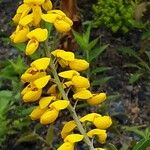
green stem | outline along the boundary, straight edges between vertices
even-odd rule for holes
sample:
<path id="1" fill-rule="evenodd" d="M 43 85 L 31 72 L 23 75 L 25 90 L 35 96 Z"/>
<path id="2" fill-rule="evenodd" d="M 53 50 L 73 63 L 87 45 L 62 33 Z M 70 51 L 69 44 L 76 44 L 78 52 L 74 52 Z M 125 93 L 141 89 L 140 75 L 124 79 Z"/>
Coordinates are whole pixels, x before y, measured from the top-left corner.
<path id="1" fill-rule="evenodd" d="M 88 145 L 90 150 L 94 150 L 94 148 L 93 144 L 90 140 L 86 133 L 86 132 L 81 123 L 77 115 L 75 110 L 71 104 L 68 107 L 68 109 L 77 126 L 80 132 L 84 137 L 84 140 L 87 145 Z M 69 99 L 65 91 L 64 90 L 64 89 L 58 75 L 56 70 L 55 65 L 53 62 L 53 61 L 51 61 L 52 63 L 50 65 L 52 73 L 54 77 L 56 83 L 60 92 L 62 95 L 63 99 L 70 101 L 69 100 Z M 46 56 L 50 57 L 49 50 L 48 43 L 47 40 L 44 44 L 45 49 L 44 52 L 46 55 Z"/>
<path id="2" fill-rule="evenodd" d="M 68 109 L 71 115 L 76 123 L 77 126 L 80 132 L 84 137 L 84 141 L 86 142 L 90 149 L 90 150 L 94 150 L 94 147 L 92 143 L 88 137 L 78 117 L 74 109 L 71 104 L 68 106 Z M 62 94 L 63 99 L 67 100 L 69 101 L 68 97 L 65 92 L 63 88 L 62 84 L 58 76 L 57 72 L 55 68 L 55 66 L 52 62 L 51 64 L 51 70 L 55 79 L 55 81 L 61 94 Z"/>

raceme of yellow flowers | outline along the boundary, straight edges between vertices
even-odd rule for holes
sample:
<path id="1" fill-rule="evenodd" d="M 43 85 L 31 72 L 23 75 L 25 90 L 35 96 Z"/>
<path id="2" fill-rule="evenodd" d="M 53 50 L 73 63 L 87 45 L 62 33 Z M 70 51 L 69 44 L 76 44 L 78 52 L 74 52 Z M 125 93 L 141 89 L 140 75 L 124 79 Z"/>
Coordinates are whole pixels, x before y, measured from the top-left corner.
<path id="1" fill-rule="evenodd" d="M 28 69 L 22 74 L 21 79 L 26 85 L 21 93 L 23 101 L 29 103 L 36 102 L 37 105 L 30 115 L 32 120 L 39 120 L 41 124 L 47 125 L 55 122 L 59 118 L 59 114 L 62 110 L 66 109 L 74 103 L 76 105 L 78 101 L 82 102 L 87 103 L 92 106 L 96 106 L 100 104 L 106 100 L 106 93 L 93 93 L 89 90 L 90 84 L 88 78 L 84 77 L 81 72 L 89 68 L 89 64 L 86 60 L 75 58 L 75 54 L 72 52 L 65 51 L 61 49 L 57 49 L 52 51 L 50 55 L 33 61 Z M 18 7 L 16 14 L 13 18 L 14 23 L 16 23 L 17 27 L 10 37 L 13 43 L 27 43 L 25 51 L 26 55 L 30 55 L 34 53 L 38 48 L 40 43 L 48 39 L 48 33 L 47 29 L 41 28 L 41 21 L 52 23 L 58 32 L 67 32 L 71 30 L 72 22 L 61 10 L 52 10 L 52 4 L 50 0 L 24 0 L 22 5 Z M 91 113 L 79 118 L 79 120 L 82 124 L 84 128 L 87 124 L 88 126 L 86 133 L 87 137 L 92 138 L 96 137 L 98 141 L 102 144 L 106 142 L 107 134 L 106 129 L 110 127 L 112 123 L 111 117 L 107 116 L 103 116 L 99 114 L 95 113 Z M 75 143 L 84 140 L 84 135 L 81 134 L 76 121 L 71 119 L 69 122 L 66 122 L 61 132 L 61 136 L 65 142 L 57 150 L 74 150 Z M 54 66 L 57 73 L 57 79 L 59 79 L 61 85 L 57 84 L 55 75 L 52 70 L 53 70 L 52 66 Z M 64 98 L 59 86 L 61 86 L 67 97 L 67 99 Z M 95 150 L 103 150 L 105 149 L 99 148 L 95 148 Z"/>

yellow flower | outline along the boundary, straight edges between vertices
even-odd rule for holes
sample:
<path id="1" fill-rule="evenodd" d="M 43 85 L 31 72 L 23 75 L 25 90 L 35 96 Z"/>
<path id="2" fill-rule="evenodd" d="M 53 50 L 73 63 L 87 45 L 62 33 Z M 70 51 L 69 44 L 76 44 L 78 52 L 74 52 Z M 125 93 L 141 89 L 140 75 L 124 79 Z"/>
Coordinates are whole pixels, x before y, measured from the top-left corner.
<path id="1" fill-rule="evenodd" d="M 43 109 L 47 107 L 48 107 L 52 100 L 55 100 L 57 98 L 54 96 L 50 96 L 46 97 L 42 97 L 39 102 L 39 105 L 41 109 Z"/>
<path id="2" fill-rule="evenodd" d="M 61 136 L 63 139 L 71 133 L 69 132 L 72 132 L 76 127 L 77 126 L 74 120 L 67 122 L 64 126 L 61 132 Z"/>
<path id="3" fill-rule="evenodd" d="M 108 116 L 100 116 L 102 117 L 98 117 L 94 119 L 93 123 L 97 128 L 102 129 L 106 129 L 110 127 L 112 123 L 112 121 L 110 117 Z"/>
<path id="4" fill-rule="evenodd" d="M 80 118 L 80 120 L 82 123 L 86 121 L 92 122 L 96 119 L 94 118 L 101 117 L 101 115 L 96 113 L 91 113 L 84 116 L 85 117 Z"/>
<path id="5" fill-rule="evenodd" d="M 60 58 L 66 61 L 73 61 L 75 57 L 74 54 L 75 53 L 65 51 L 60 49 L 55 49 L 57 50 L 54 50 L 51 54 L 58 58 Z"/>
<path id="6" fill-rule="evenodd" d="M 57 150 L 74 150 L 74 144 L 68 143 L 70 142 L 66 142 L 62 144 Z"/>
<path id="7" fill-rule="evenodd" d="M 101 103 L 106 100 L 106 93 L 102 93 L 94 95 L 92 95 L 94 96 L 86 101 L 91 105 L 97 105 Z"/>
<path id="8" fill-rule="evenodd" d="M 71 81 L 72 81 L 73 86 L 75 86 L 77 88 L 89 88 L 90 86 L 89 80 L 87 78 L 80 76 L 73 76 Z"/>
<path id="9" fill-rule="evenodd" d="M 45 0 L 24 0 L 23 2 L 27 4 L 30 4 L 39 5 L 43 4 Z"/>
<path id="10" fill-rule="evenodd" d="M 81 71 L 85 70 L 89 67 L 89 63 L 87 61 L 80 59 L 74 59 L 74 61 L 69 62 L 69 66 L 72 70 Z"/>
<path id="11" fill-rule="evenodd" d="M 80 99 L 82 100 L 89 99 L 89 98 L 93 96 L 92 95 L 90 91 L 88 90 L 83 90 L 81 91 L 80 91 L 74 94 L 73 97 L 75 99 L 81 100 Z"/>
<path id="12" fill-rule="evenodd" d="M 24 102 L 32 102 L 36 101 L 40 98 L 42 93 L 42 89 L 38 89 L 35 85 L 30 83 L 30 84 L 23 89 L 21 93 L 21 94 L 23 97 L 22 98 Z"/>
<path id="13" fill-rule="evenodd" d="M 104 144 L 106 141 L 107 135 L 106 130 L 96 129 L 94 129 L 90 131 L 86 134 L 91 138 L 94 138 L 92 137 L 97 136 L 98 137 L 98 141 L 102 144 Z"/>
<path id="14" fill-rule="evenodd" d="M 54 95 L 56 96 L 57 94 L 57 86 L 58 85 L 54 84 L 52 85 L 51 85 L 47 92 L 47 94 Z"/>
<path id="15" fill-rule="evenodd" d="M 83 135 L 77 134 L 72 134 L 68 135 L 64 140 L 64 143 L 57 149 L 60 150 L 74 150 L 74 144 L 77 142 L 81 141 L 84 137 Z"/>
<path id="16" fill-rule="evenodd" d="M 46 76 L 46 72 L 45 71 L 47 68 L 50 62 L 50 58 L 44 57 L 45 58 L 41 58 L 36 60 L 32 62 L 30 66 L 31 66 L 30 68 L 26 70 L 24 74 L 22 74 L 21 79 L 25 82 L 31 82 L 35 80 L 44 76 Z"/>
<path id="17" fill-rule="evenodd" d="M 67 17 L 61 10 L 52 10 L 47 13 L 49 14 L 43 14 L 42 17 L 43 20 L 50 23 L 53 23 L 55 27 L 58 32 L 67 32 L 71 30 L 71 27 L 73 24 L 72 20 Z"/>
<path id="18" fill-rule="evenodd" d="M 19 43 L 26 42 L 28 39 L 27 34 L 29 33 L 29 29 L 26 25 L 25 27 L 18 25 L 15 32 L 14 31 L 10 37 L 11 41 L 15 43 Z"/>
<path id="19" fill-rule="evenodd" d="M 41 109 L 39 106 L 37 107 L 33 110 L 29 116 L 30 116 L 32 120 L 35 120 L 40 119 L 40 118 L 42 115 L 47 109 L 48 108 Z"/>
<path id="20" fill-rule="evenodd" d="M 77 71 L 73 70 L 67 70 L 69 71 L 64 71 L 58 74 L 60 77 L 68 79 L 72 79 L 72 77 L 76 75 L 76 76 L 80 75 Z"/>
<path id="21" fill-rule="evenodd" d="M 39 45 L 39 42 L 42 42 L 46 40 L 48 36 L 48 32 L 47 29 L 45 29 L 37 28 L 33 30 L 27 34 L 27 36 L 30 40 L 27 45 L 26 48 L 26 55 L 30 55 L 34 53 L 37 49 Z"/>
<path id="22" fill-rule="evenodd" d="M 43 9 L 46 11 L 50 11 L 52 8 L 52 2 L 49 0 L 45 0 L 45 1 L 42 5 Z"/>
<path id="23" fill-rule="evenodd" d="M 50 109 L 49 109 L 41 116 L 40 121 L 41 124 L 49 124 L 55 121 L 57 118 L 59 114 L 59 111 L 68 107 L 69 103 L 69 101 L 65 100 L 58 100 L 54 102 L 49 105 Z"/>
<path id="24" fill-rule="evenodd" d="M 57 109 L 53 109 L 51 110 L 49 109 L 41 116 L 40 121 L 41 124 L 46 124 L 44 125 L 49 124 L 55 121 L 57 118 L 59 114 L 59 111 L 55 110 Z"/>

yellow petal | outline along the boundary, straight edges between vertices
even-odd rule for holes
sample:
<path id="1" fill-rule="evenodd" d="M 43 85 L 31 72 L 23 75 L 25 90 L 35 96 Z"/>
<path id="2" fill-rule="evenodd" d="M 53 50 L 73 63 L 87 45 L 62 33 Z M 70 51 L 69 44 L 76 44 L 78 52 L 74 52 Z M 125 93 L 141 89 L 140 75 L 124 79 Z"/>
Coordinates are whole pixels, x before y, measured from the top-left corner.
<path id="1" fill-rule="evenodd" d="M 100 129 L 105 129 L 109 128 L 112 124 L 112 119 L 108 116 L 103 116 L 95 118 L 93 123 L 94 123 L 95 126 Z"/>
<path id="2" fill-rule="evenodd" d="M 57 110 L 53 109 L 54 110 L 49 110 L 47 111 L 41 116 L 40 121 L 41 124 L 46 124 L 44 125 L 49 124 L 55 121 L 57 118 L 59 114 L 59 112 Z"/>
<path id="3" fill-rule="evenodd" d="M 63 86 L 64 89 L 69 87 L 72 86 L 72 81 L 68 81 L 64 83 Z"/>
<path id="4" fill-rule="evenodd" d="M 68 142 L 66 142 L 62 144 L 57 150 L 74 150 L 74 145 Z"/>
<path id="5" fill-rule="evenodd" d="M 35 120 L 40 119 L 40 118 L 42 115 L 47 109 L 48 108 L 41 109 L 39 106 L 37 107 L 33 110 L 29 116 L 30 116 L 32 120 Z"/>
<path id="6" fill-rule="evenodd" d="M 24 94 L 22 99 L 23 99 L 24 102 L 32 102 L 36 101 L 41 97 L 42 91 L 41 89 L 34 88 L 36 89 L 29 91 Z"/>
<path id="7" fill-rule="evenodd" d="M 59 59 L 58 62 L 62 68 L 64 68 L 68 66 L 69 65 L 69 61 L 66 61 L 62 59 Z"/>
<path id="8" fill-rule="evenodd" d="M 90 86 L 89 80 L 87 78 L 80 76 L 73 76 L 72 80 L 72 84 L 77 88 L 89 88 Z"/>
<path id="9" fill-rule="evenodd" d="M 29 5 L 25 4 L 20 5 L 17 9 L 17 13 L 23 13 L 25 10 L 30 8 Z"/>
<path id="10" fill-rule="evenodd" d="M 76 76 L 79 75 L 80 75 L 77 71 L 73 70 L 67 70 L 69 71 L 64 71 L 59 73 L 58 75 L 63 78 L 69 79 L 73 79 L 71 78 L 76 75 Z"/>
<path id="11" fill-rule="evenodd" d="M 95 95 L 91 98 L 86 101 L 91 105 L 97 105 L 101 103 L 106 100 L 106 93 L 102 93 Z"/>
<path id="12" fill-rule="evenodd" d="M 71 26 L 73 25 L 73 21 L 69 18 L 66 16 L 67 17 L 63 17 L 63 21 L 65 21 L 67 23 Z"/>
<path id="13" fill-rule="evenodd" d="M 19 13 L 15 14 L 15 16 L 11 19 L 15 22 L 14 23 L 18 24 L 20 20 L 22 14 L 20 13 Z"/>
<path id="14" fill-rule="evenodd" d="M 56 99 L 56 97 L 54 96 L 47 96 L 49 97 L 44 97 L 40 99 L 39 104 L 40 108 L 43 109 L 47 107 L 51 102 L 51 101 Z"/>
<path id="15" fill-rule="evenodd" d="M 19 43 L 26 42 L 28 40 L 27 35 L 29 32 L 29 28 L 28 27 L 24 27 L 21 29 L 18 30 L 20 31 L 16 31 L 12 34 L 15 34 L 11 37 L 13 38 L 10 37 L 12 41 L 15 43 Z M 20 28 L 20 27 L 19 26 L 19 28 Z"/>
<path id="16" fill-rule="evenodd" d="M 33 15 L 33 24 L 34 26 L 38 26 L 41 20 L 42 11 L 40 6 L 37 5 L 32 7 Z"/>
<path id="17" fill-rule="evenodd" d="M 87 61 L 80 59 L 74 59 L 74 61 L 69 62 L 69 66 L 72 70 L 81 71 L 85 70 L 89 67 L 89 63 Z"/>
<path id="18" fill-rule="evenodd" d="M 39 70 L 46 70 L 48 66 L 50 63 L 50 58 L 46 57 L 42 58 L 36 60 L 31 63 L 31 67 L 34 67 L 38 69 Z"/>
<path id="19" fill-rule="evenodd" d="M 74 55 L 75 54 L 71 52 L 67 52 L 63 50 L 58 49 L 54 51 L 53 50 L 52 55 L 54 55 L 56 57 L 62 58 L 63 60 L 68 61 L 73 61 L 75 57 Z"/>
<path id="20" fill-rule="evenodd" d="M 47 29 L 37 28 L 28 33 L 27 37 L 30 39 L 35 39 L 40 42 L 42 42 L 46 40 L 48 36 L 48 32 Z"/>
<path id="21" fill-rule="evenodd" d="M 66 15 L 63 11 L 59 10 L 52 10 L 47 12 L 50 14 L 56 14 L 60 16 L 65 17 Z"/>
<path id="22" fill-rule="evenodd" d="M 54 25 L 57 31 L 61 33 L 66 32 L 68 32 L 72 29 L 71 28 L 70 24 L 69 24 L 63 20 L 56 20 L 54 23 Z"/>
<path id="23" fill-rule="evenodd" d="M 38 70 L 31 67 L 28 69 L 27 70 L 23 75 L 22 73 L 21 79 L 22 81 L 27 82 L 31 82 L 41 77 L 46 76 L 46 72 L 42 71 L 38 71 Z"/>
<path id="24" fill-rule="evenodd" d="M 68 100 L 58 100 L 56 101 L 49 105 L 51 106 L 48 107 L 53 108 L 54 108 L 59 111 L 60 110 L 67 108 L 70 103 Z"/>
<path id="25" fill-rule="evenodd" d="M 71 132 L 75 129 L 77 125 L 76 124 L 74 120 L 67 122 L 64 126 L 61 132 L 61 135 L 63 139 Z"/>
<path id="26" fill-rule="evenodd" d="M 54 84 L 48 89 L 47 94 L 49 94 L 56 95 L 57 93 L 57 86 L 58 85 Z"/>
<path id="27" fill-rule="evenodd" d="M 46 11 L 50 11 L 52 8 L 52 2 L 49 0 L 45 0 L 45 1 L 42 5 L 43 9 Z"/>
<path id="28" fill-rule="evenodd" d="M 21 19 L 20 18 L 19 24 L 23 26 L 25 26 L 29 24 L 33 21 L 33 14 L 28 14 L 30 15 L 27 15 Z"/>
<path id="29" fill-rule="evenodd" d="M 54 23 L 56 19 L 58 16 L 57 14 L 45 14 L 41 15 L 41 17 L 45 22 Z"/>
<path id="30" fill-rule="evenodd" d="M 75 143 L 80 141 L 83 140 L 84 136 L 80 134 L 71 134 L 67 136 L 64 140 L 64 142 L 66 142 Z"/>
<path id="31" fill-rule="evenodd" d="M 42 77 L 38 79 L 33 82 L 36 87 L 40 89 L 41 89 L 46 86 L 46 85 L 50 79 L 51 78 L 50 75 L 49 75 Z"/>
<path id="32" fill-rule="evenodd" d="M 92 98 L 92 95 L 90 91 L 88 90 L 84 90 L 79 92 L 78 92 L 73 95 L 73 98 L 76 99 L 82 99 L 80 100 L 89 99 L 91 96 Z"/>
<path id="33" fill-rule="evenodd" d="M 88 114 L 81 118 L 80 119 L 81 122 L 90 121 L 88 122 L 93 122 L 95 118 L 100 117 L 101 117 L 101 115 L 96 113 L 91 113 L 89 114 Z"/>
<path id="34" fill-rule="evenodd" d="M 45 0 L 24 0 L 23 2 L 27 4 L 32 4 L 39 5 L 43 4 Z"/>
<path id="35" fill-rule="evenodd" d="M 106 130 L 96 129 L 94 129 L 90 131 L 86 134 L 91 138 L 93 138 L 95 135 L 98 136 L 98 139 L 101 144 L 104 144 L 106 141 L 107 135 Z"/>
<path id="36" fill-rule="evenodd" d="M 33 39 L 29 40 L 29 42 L 27 43 L 26 50 L 25 51 L 26 55 L 31 55 L 38 49 L 39 43 L 37 40 Z"/>

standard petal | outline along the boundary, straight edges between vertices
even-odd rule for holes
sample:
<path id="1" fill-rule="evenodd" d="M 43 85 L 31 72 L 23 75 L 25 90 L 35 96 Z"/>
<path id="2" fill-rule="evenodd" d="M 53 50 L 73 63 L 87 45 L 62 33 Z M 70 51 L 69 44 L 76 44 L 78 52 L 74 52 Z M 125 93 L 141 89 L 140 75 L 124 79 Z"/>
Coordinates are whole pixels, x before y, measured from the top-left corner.
<path id="1" fill-rule="evenodd" d="M 51 77 L 49 76 L 51 75 L 47 75 L 47 76 L 42 77 L 34 81 L 33 84 L 39 89 L 41 89 L 46 86 L 46 85 L 49 81 Z"/>
<path id="2" fill-rule="evenodd" d="M 29 42 L 27 44 L 25 51 L 26 55 L 31 55 L 37 50 L 39 46 L 39 42 L 37 40 L 33 39 L 29 40 Z"/>
<path id="3" fill-rule="evenodd" d="M 54 109 L 53 110 L 49 110 L 47 111 L 41 116 L 40 121 L 41 124 L 46 124 L 44 125 L 49 124 L 55 121 L 57 118 L 59 114 L 59 111 L 58 111 Z"/>
<path id="4" fill-rule="evenodd" d="M 35 120 L 40 119 L 40 118 L 42 115 L 47 109 L 48 108 L 41 109 L 39 106 L 37 107 L 33 110 L 29 116 L 30 116 L 32 120 Z"/>
<path id="5" fill-rule="evenodd" d="M 73 76 L 72 81 L 71 79 L 73 86 L 75 86 L 77 88 L 89 88 L 90 86 L 89 80 L 87 78 L 80 76 Z"/>
<path id="6" fill-rule="evenodd" d="M 80 59 L 74 59 L 74 61 L 70 61 L 69 63 L 69 67 L 73 70 L 79 71 L 83 71 L 87 69 L 89 67 L 89 63 L 87 61 Z"/>
<path id="7" fill-rule="evenodd" d="M 44 14 L 42 16 L 41 14 L 41 18 L 46 22 L 53 23 L 57 20 L 55 19 L 59 16 L 56 14 Z"/>
<path id="8" fill-rule="evenodd" d="M 67 136 L 64 140 L 64 142 L 68 142 L 72 143 L 72 144 L 80 141 L 83 140 L 84 136 L 80 134 L 71 134 Z"/>
<path id="9" fill-rule="evenodd" d="M 91 113 L 89 114 L 88 114 L 81 118 L 80 119 L 81 122 L 90 121 L 88 122 L 93 122 L 95 118 L 100 117 L 101 117 L 101 115 L 96 113 Z"/>
<path id="10" fill-rule="evenodd" d="M 48 36 L 48 32 L 47 29 L 37 28 L 28 33 L 27 37 L 30 39 L 35 39 L 40 42 L 42 42 L 46 40 Z"/>
<path id="11" fill-rule="evenodd" d="M 58 111 L 64 109 L 68 107 L 70 103 L 68 100 L 58 100 L 56 101 L 49 105 L 51 106 L 48 107 L 53 108 L 54 108 Z"/>
<path id="12" fill-rule="evenodd" d="M 77 126 L 74 120 L 70 121 L 66 123 L 65 124 L 61 132 L 61 137 L 64 139 L 69 133 L 70 135 L 70 131 L 71 133 L 76 127 Z"/>
<path id="13" fill-rule="evenodd" d="M 66 142 L 62 144 L 57 150 L 74 150 L 74 145 L 68 142 Z"/>
<path id="14" fill-rule="evenodd" d="M 112 119 L 108 116 L 103 116 L 95 118 L 93 123 L 94 123 L 95 126 L 100 129 L 105 129 L 109 128 L 112 124 Z"/>
<path id="15" fill-rule="evenodd" d="M 31 63 L 31 67 L 34 67 L 38 69 L 39 70 L 46 70 L 48 66 L 50 63 L 50 58 L 46 57 L 42 58 L 36 60 Z"/>
<path id="16" fill-rule="evenodd" d="M 67 70 L 69 71 L 64 71 L 59 73 L 58 75 L 63 78 L 69 79 L 73 79 L 71 78 L 76 75 L 76 76 L 79 75 L 80 75 L 77 71 L 73 70 Z"/>
<path id="17" fill-rule="evenodd" d="M 20 18 L 19 25 L 25 26 L 29 24 L 33 21 L 33 14 L 30 14 L 26 16 L 21 19 Z"/>
<path id="18" fill-rule="evenodd" d="M 96 105 L 100 104 L 104 101 L 106 100 L 106 93 L 99 93 L 101 94 L 97 94 L 95 95 L 91 98 L 86 101 L 91 105 Z"/>
<path id="19" fill-rule="evenodd" d="M 51 101 L 56 99 L 56 97 L 54 96 L 49 96 L 47 97 L 42 97 L 39 102 L 39 105 L 41 109 L 43 109 L 47 107 L 48 106 L 50 106 L 48 105 L 52 102 Z"/>
<path id="20" fill-rule="evenodd" d="M 80 99 L 78 100 L 82 99 L 80 100 L 90 99 L 88 98 L 92 97 L 92 95 L 90 91 L 88 90 L 82 90 L 82 91 L 75 93 L 73 96 L 74 99 Z"/>
<path id="21" fill-rule="evenodd" d="M 45 0 L 45 1 L 42 5 L 43 9 L 46 11 L 50 11 L 52 8 L 52 2 L 49 0 Z"/>

